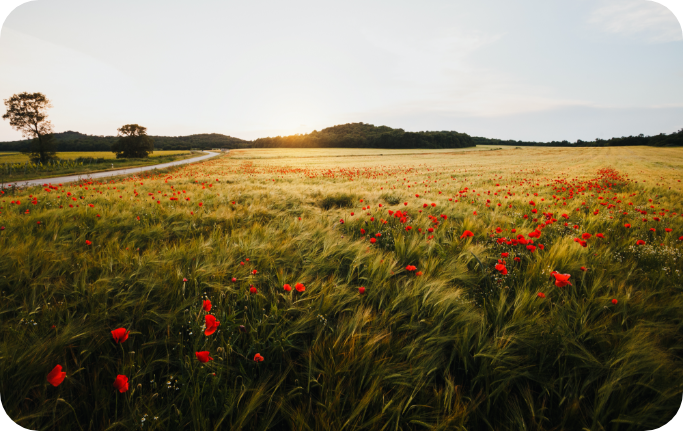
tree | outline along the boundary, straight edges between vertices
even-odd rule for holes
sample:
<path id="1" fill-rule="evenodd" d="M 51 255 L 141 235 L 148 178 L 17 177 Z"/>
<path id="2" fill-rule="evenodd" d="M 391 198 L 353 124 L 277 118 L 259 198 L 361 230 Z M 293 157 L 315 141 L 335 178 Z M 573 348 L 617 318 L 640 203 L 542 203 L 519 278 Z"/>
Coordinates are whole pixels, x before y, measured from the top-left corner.
<path id="1" fill-rule="evenodd" d="M 111 146 L 111 150 L 115 153 L 117 158 L 141 158 L 148 157 L 149 153 L 153 153 L 153 140 L 146 133 L 146 128 L 135 124 L 129 124 L 117 129 L 119 139 Z"/>
<path id="2" fill-rule="evenodd" d="M 47 120 L 47 115 L 45 111 L 52 106 L 49 100 L 41 93 L 31 93 L 23 92 L 4 100 L 7 111 L 2 118 L 9 119 L 11 127 L 21 132 L 23 137 L 31 139 L 27 148 L 23 149 L 22 152 L 27 153 L 32 161 L 46 162 L 51 159 L 56 157 L 56 146 L 52 135 L 53 131 L 51 122 Z"/>

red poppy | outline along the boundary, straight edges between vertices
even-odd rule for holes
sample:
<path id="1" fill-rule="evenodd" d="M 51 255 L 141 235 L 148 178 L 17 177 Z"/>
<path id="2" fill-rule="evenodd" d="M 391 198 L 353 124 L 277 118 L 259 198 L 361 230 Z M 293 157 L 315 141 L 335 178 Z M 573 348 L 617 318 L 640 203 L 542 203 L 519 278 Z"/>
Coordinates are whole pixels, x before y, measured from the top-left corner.
<path id="1" fill-rule="evenodd" d="M 213 358 L 209 356 L 209 351 L 202 351 L 200 352 L 196 352 L 195 354 L 197 358 L 200 362 L 205 363 L 211 360 L 213 360 Z"/>
<path id="2" fill-rule="evenodd" d="M 202 307 L 204 311 L 209 312 L 211 309 L 212 305 L 210 300 L 203 300 L 202 305 Z"/>
<path id="3" fill-rule="evenodd" d="M 371 238 L 370 241 L 372 244 L 376 243 L 376 239 L 375 238 Z"/>
<path id="4" fill-rule="evenodd" d="M 232 282 L 236 282 L 237 280 L 234 276 L 232 279 Z"/>
<path id="5" fill-rule="evenodd" d="M 305 287 L 302 283 L 298 283 L 295 285 L 295 289 L 300 293 L 305 291 Z"/>
<path id="6" fill-rule="evenodd" d="M 582 239 L 586 240 L 589 239 L 592 235 L 589 233 L 584 233 L 581 235 Z"/>
<path id="7" fill-rule="evenodd" d="M 255 268 L 253 271 L 252 269 L 252 274 L 255 275 L 257 274 L 257 270 Z"/>
<path id="8" fill-rule="evenodd" d="M 508 257 L 509 255 L 509 253 L 505 252 L 501 253 L 501 256 L 504 257 Z"/>
<path id="9" fill-rule="evenodd" d="M 600 233 L 597 233 L 595 236 L 599 238 L 604 239 L 604 234 Z"/>
<path id="10" fill-rule="evenodd" d="M 544 297 L 545 299 L 546 295 L 544 293 L 540 292 L 537 295 L 538 297 L 543 299 Z"/>
<path id="11" fill-rule="evenodd" d="M 513 260 L 517 262 L 521 261 L 521 258 L 519 257 L 514 257 L 514 258 Z"/>
<path id="12" fill-rule="evenodd" d="M 567 285 L 573 285 L 569 282 L 569 278 L 572 276 L 569 274 L 561 274 L 555 271 L 554 271 L 550 274 L 555 277 L 555 285 L 558 287 L 563 287 Z"/>
<path id="13" fill-rule="evenodd" d="M 366 232 L 362 227 L 360 230 L 361 235 L 364 235 Z"/>
<path id="14" fill-rule="evenodd" d="M 625 228 L 629 228 L 632 226 L 628 223 L 627 223 L 625 224 L 624 225 Z"/>
<path id="15" fill-rule="evenodd" d="M 616 305 L 618 303 L 617 299 L 612 299 L 611 302 L 612 304 Z"/>
<path id="16" fill-rule="evenodd" d="M 188 280 L 189 279 L 183 278 L 183 282 L 187 282 Z"/>
<path id="17" fill-rule="evenodd" d="M 88 245 L 88 246 L 92 244 L 92 242 L 88 240 L 85 241 L 86 245 Z"/>
<path id="18" fill-rule="evenodd" d="M 527 250 L 528 250 L 533 253 L 534 251 L 535 253 L 536 247 L 536 246 L 530 244 L 526 246 Z"/>
<path id="19" fill-rule="evenodd" d="M 258 292 L 256 288 L 252 285 L 250 287 L 250 293 L 252 294 L 256 294 Z"/>
<path id="20" fill-rule="evenodd" d="M 415 266 L 409 265 L 404 268 L 408 271 L 413 271 L 417 269 Z"/>
<path id="21" fill-rule="evenodd" d="M 55 387 L 59 386 L 63 381 L 66 376 L 66 372 L 62 372 L 62 365 L 56 365 L 53 369 L 47 376 L 47 381 Z"/>
<path id="22" fill-rule="evenodd" d="M 284 286 L 283 286 L 285 291 L 290 292 L 291 290 L 291 286 L 288 284 L 284 284 Z"/>
<path id="23" fill-rule="evenodd" d="M 471 231 L 467 230 L 465 230 L 461 236 L 460 239 L 462 239 L 466 237 L 473 237 L 474 235 Z"/>
<path id="24" fill-rule="evenodd" d="M 500 263 L 495 265 L 495 269 L 499 271 L 503 275 L 507 275 L 508 272 L 504 264 L 500 264 Z"/>
<path id="25" fill-rule="evenodd" d="M 586 267 L 582 266 L 579 268 L 583 271 L 586 271 L 587 270 Z"/>
<path id="26" fill-rule="evenodd" d="M 645 243 L 645 241 L 641 240 L 637 240 L 636 243 L 636 245 L 644 245 Z"/>
<path id="27" fill-rule="evenodd" d="M 129 332 L 124 328 L 119 328 L 112 331 L 111 331 L 113 338 L 116 343 L 121 343 L 127 340 Z"/>
<path id="28" fill-rule="evenodd" d="M 205 317 L 206 326 L 205 333 L 206 336 L 212 335 L 217 329 L 220 324 L 220 322 L 216 320 L 215 316 L 208 314 Z"/>
<path id="29" fill-rule="evenodd" d="M 256 353 L 254 357 L 254 361 L 256 362 L 260 362 L 264 361 L 264 357 L 259 353 Z"/>
<path id="30" fill-rule="evenodd" d="M 125 392 L 129 389 L 128 380 L 127 376 L 123 375 L 117 375 L 116 379 L 113 385 L 120 393 L 124 393 Z"/>
<path id="31" fill-rule="evenodd" d="M 672 232 L 672 229 L 670 228 L 665 228 L 665 232 Z"/>
<path id="32" fill-rule="evenodd" d="M 358 289 L 359 294 L 364 294 L 366 290 L 366 288 L 362 286 Z"/>

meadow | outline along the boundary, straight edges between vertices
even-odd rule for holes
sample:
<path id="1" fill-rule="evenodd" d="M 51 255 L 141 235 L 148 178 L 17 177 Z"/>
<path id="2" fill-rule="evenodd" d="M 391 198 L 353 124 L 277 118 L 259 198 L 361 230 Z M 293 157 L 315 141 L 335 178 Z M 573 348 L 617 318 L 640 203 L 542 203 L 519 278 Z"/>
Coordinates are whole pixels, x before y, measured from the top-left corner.
<path id="1" fill-rule="evenodd" d="M 27 429 L 260 430 L 653 430 L 668 422 L 680 408 L 683 391 L 683 148 L 620 147 L 606 148 L 506 148 L 483 151 L 293 150 L 239 150 L 207 161 L 138 176 L 22 189 L 0 195 L 0 393 L 6 413 Z"/>
<path id="2" fill-rule="evenodd" d="M 189 158 L 195 156 L 197 152 L 183 151 L 168 151 L 154 151 L 148 158 L 140 159 L 116 159 L 115 154 L 111 152 L 57 152 L 58 162 L 51 162 L 44 164 L 30 162 L 28 155 L 15 152 L 0 152 L 0 182 L 14 182 L 32 179 L 54 177 L 73 174 L 85 174 L 123 168 L 145 166 Z"/>

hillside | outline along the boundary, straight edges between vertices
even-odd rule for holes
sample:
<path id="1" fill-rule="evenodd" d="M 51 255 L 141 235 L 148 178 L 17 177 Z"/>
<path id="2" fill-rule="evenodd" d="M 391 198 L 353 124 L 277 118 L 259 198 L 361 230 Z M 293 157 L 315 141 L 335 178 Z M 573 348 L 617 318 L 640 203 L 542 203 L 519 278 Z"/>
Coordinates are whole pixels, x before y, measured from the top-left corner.
<path id="1" fill-rule="evenodd" d="M 376 126 L 360 122 L 334 126 L 306 134 L 260 138 L 253 141 L 253 147 L 258 148 L 280 147 L 289 148 L 323 148 L 328 147 L 357 148 L 459 148 L 475 146 L 469 135 L 453 131 L 427 132 L 406 132 L 402 129 L 395 129 L 385 126 Z"/>
<path id="2" fill-rule="evenodd" d="M 159 150 L 187 150 L 195 148 L 200 149 L 223 148 L 239 148 L 249 144 L 249 141 L 221 134 L 213 133 L 174 137 L 166 136 L 151 136 L 154 140 L 154 149 Z M 118 138 L 114 136 L 105 136 L 89 135 L 73 131 L 68 131 L 54 134 L 57 145 L 57 151 L 110 151 L 111 146 Z M 26 146 L 27 140 L 0 142 L 0 151 L 20 151 Z"/>

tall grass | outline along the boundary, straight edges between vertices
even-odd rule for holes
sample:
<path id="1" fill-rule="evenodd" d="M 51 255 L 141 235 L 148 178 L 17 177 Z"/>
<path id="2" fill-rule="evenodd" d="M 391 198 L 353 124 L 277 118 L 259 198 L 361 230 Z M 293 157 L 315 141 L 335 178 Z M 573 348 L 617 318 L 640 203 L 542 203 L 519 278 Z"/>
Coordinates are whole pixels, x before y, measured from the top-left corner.
<path id="1" fill-rule="evenodd" d="M 247 164 L 225 158 L 144 177 L 67 187 L 49 192 L 36 188 L 1 198 L 0 231 L 0 390 L 5 410 L 19 424 L 30 429 L 170 429 L 539 430 L 578 429 L 654 430 L 674 416 L 681 404 L 683 307 L 680 216 L 642 223 L 632 208 L 664 207 L 679 212 L 681 188 L 643 190 L 638 182 L 620 185 L 621 204 L 609 214 L 594 192 L 568 200 L 568 209 L 551 207 L 553 190 L 541 183 L 548 172 L 520 173 L 527 158 L 498 151 L 457 159 L 426 163 L 430 156 L 389 159 L 365 173 L 342 166 L 335 178 L 325 174 L 333 165 L 319 169 L 289 162 Z M 537 251 L 496 241 L 534 231 L 546 210 L 559 220 L 543 228 Z M 592 153 L 586 149 L 562 177 L 610 182 L 584 166 Z M 211 299 L 212 312 L 221 323 L 215 335 L 204 336 L 202 299 Z M 47 383 L 46 375 L 57 363 L 62 365 L 68 376 L 58 388 Z M 606 240 L 592 238 L 584 249 L 573 238 L 584 232 L 604 232 Z M 121 394 L 111 386 L 118 373 L 130 377 L 130 390 Z M 511 177 L 504 185 L 519 184 L 514 196 L 492 195 L 504 183 L 497 176 Z M 120 326 L 131 329 L 129 340 L 114 344 L 110 331 Z M 571 286 L 556 287 L 551 271 L 571 274 Z M 389 188 L 388 182 L 408 184 L 404 178 L 435 188 Z M 215 360 L 202 364 L 195 357 L 195 352 L 207 350 Z M 283 284 L 304 283 L 305 292 L 285 292 Z M 538 214 L 525 219 L 531 198 L 537 201 Z M 504 252 L 508 275 L 493 268 Z M 544 161 L 557 161 L 564 153 L 545 150 Z M 406 223 L 387 213 L 408 210 Z M 590 210 L 575 211 L 585 200 Z M 566 227 L 560 213 L 571 213 Z M 465 186 L 478 192 L 459 193 Z M 459 238 L 468 229 L 474 237 Z M 266 360 L 254 362 L 256 352 Z M 634 246 L 643 237 L 647 245 Z"/>

